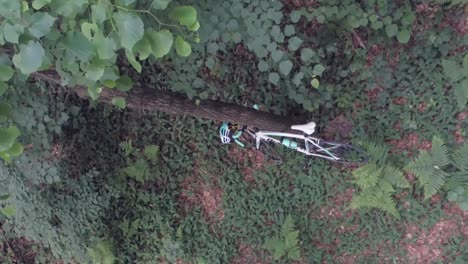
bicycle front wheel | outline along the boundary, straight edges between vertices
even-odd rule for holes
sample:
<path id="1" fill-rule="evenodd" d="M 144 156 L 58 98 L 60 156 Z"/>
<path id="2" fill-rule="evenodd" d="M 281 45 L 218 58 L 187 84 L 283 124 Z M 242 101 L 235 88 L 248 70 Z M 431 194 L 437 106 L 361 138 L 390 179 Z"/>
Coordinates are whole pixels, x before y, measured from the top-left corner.
<path id="1" fill-rule="evenodd" d="M 317 142 L 318 148 L 316 145 L 310 152 L 315 153 L 327 159 L 338 162 L 342 163 L 353 164 L 361 164 L 366 163 L 369 159 L 369 155 L 363 150 L 353 145 L 330 141 L 320 140 Z"/>

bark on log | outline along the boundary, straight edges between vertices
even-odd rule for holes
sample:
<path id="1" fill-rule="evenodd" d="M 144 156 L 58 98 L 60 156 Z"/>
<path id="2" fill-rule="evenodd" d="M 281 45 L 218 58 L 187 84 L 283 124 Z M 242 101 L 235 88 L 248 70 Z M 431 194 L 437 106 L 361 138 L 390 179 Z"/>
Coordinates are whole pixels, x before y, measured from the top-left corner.
<path id="1" fill-rule="evenodd" d="M 101 102 L 110 104 L 112 99 L 117 96 L 123 97 L 127 100 L 127 109 L 137 110 L 160 111 L 173 115 L 185 115 L 220 121 L 228 121 L 234 123 L 256 127 L 263 130 L 270 130 L 283 132 L 290 131 L 291 125 L 305 122 L 301 119 L 293 119 L 272 114 L 233 104 L 210 100 L 202 100 L 198 105 L 192 100 L 188 100 L 185 96 L 176 93 L 141 87 L 134 87 L 128 92 L 123 92 L 113 89 L 103 89 L 98 100 Z M 55 71 L 49 70 L 50 71 L 37 72 L 32 74 L 34 78 L 52 82 L 61 86 L 60 77 Z M 79 86 L 72 89 L 82 98 L 88 98 L 87 89 L 86 87 Z"/>

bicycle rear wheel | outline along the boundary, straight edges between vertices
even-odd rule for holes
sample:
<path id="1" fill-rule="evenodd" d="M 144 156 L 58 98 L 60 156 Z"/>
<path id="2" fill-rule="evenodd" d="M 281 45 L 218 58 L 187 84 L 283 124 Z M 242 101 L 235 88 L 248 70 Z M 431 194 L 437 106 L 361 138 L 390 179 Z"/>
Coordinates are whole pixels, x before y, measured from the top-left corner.
<path id="1" fill-rule="evenodd" d="M 314 147 L 310 152 L 325 156 L 327 159 L 338 162 L 342 163 L 353 164 L 360 164 L 367 163 L 369 159 L 369 155 L 363 150 L 353 145 L 330 141 L 320 140 L 318 142 L 319 147 Z"/>
<path id="2" fill-rule="evenodd" d="M 280 164 L 283 162 L 283 158 L 275 148 L 275 145 L 277 144 L 270 142 L 266 142 L 262 141 L 260 144 L 260 146 L 259 150 L 263 153 L 265 154 L 265 158 L 268 160 L 274 161 L 275 163 Z"/>

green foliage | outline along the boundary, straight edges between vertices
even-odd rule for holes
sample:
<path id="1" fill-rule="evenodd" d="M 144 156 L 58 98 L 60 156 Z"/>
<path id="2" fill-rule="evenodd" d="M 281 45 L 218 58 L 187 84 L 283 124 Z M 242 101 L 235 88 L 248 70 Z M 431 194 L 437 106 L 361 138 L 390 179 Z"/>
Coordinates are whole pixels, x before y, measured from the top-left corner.
<path id="1" fill-rule="evenodd" d="M 88 254 L 91 256 L 93 263 L 98 264 L 111 264 L 115 263 L 116 259 L 114 255 L 114 248 L 111 242 L 106 240 L 102 240 L 97 242 L 94 246 L 94 247 L 88 249 Z"/>
<path id="2" fill-rule="evenodd" d="M 78 84 L 88 86 L 92 99 L 97 98 L 106 79 L 104 72 L 109 72 L 118 77 L 121 73 L 113 67 L 120 50 L 125 51 L 132 65 L 137 71 L 141 71 L 141 65 L 132 54 L 140 54 L 140 60 L 145 60 L 151 53 L 156 58 L 161 58 L 170 52 L 173 35 L 184 36 L 183 42 L 179 41 L 177 48 L 177 53 L 185 57 L 191 53 L 187 50 L 191 47 L 188 40 L 193 40 L 197 35 L 198 24 L 196 10 L 190 6 L 177 6 L 169 9 L 169 18 L 162 17 L 170 1 L 154 1 L 148 5 L 145 1 L 134 2 L 122 1 L 114 3 L 106 0 L 92 1 L 82 0 L 69 2 L 41 0 L 37 0 L 32 3 L 33 8 L 29 8 L 29 3 L 23 2 L 23 8 L 15 0 L 13 5 L 7 2 L 2 2 L 2 12 L 0 16 L 5 18 L 0 24 L 2 38 L 1 45 L 13 51 L 11 43 L 20 47 L 14 49 L 13 62 L 15 69 L 25 75 L 29 75 L 39 70 L 56 68 L 66 84 L 74 85 Z M 162 21 L 170 18 L 176 20 L 180 25 L 190 27 L 185 30 L 176 24 L 170 24 Z M 145 8 L 137 8 L 145 4 Z"/>
<path id="3" fill-rule="evenodd" d="M 468 55 L 465 55 L 463 61 L 462 66 L 457 62 L 453 60 L 443 60 L 442 63 L 444 73 L 452 83 L 455 97 L 457 100 L 459 108 L 462 110 L 464 109 L 468 100 Z"/>
<path id="4" fill-rule="evenodd" d="M 389 150 L 385 146 L 372 143 L 367 143 L 365 147 L 371 157 L 371 161 L 367 164 L 353 171 L 354 180 L 361 190 L 358 194 L 354 196 L 351 202 L 351 207 L 356 208 L 375 208 L 383 211 L 400 220 L 400 214 L 396 207 L 396 203 L 393 196 L 398 189 L 410 188 L 410 185 L 400 169 L 387 160 Z"/>
<path id="5" fill-rule="evenodd" d="M 281 232 L 279 237 L 275 237 L 267 238 L 262 246 L 273 255 L 274 260 L 278 260 L 287 255 L 287 259 L 294 260 L 300 259 L 300 252 L 298 234 L 299 236 L 299 231 L 294 231 L 294 223 L 291 215 L 288 215 L 284 221 L 281 227 Z"/>
<path id="6" fill-rule="evenodd" d="M 421 151 L 418 157 L 414 160 L 407 166 L 406 170 L 414 174 L 418 178 L 419 184 L 424 188 L 424 192 L 425 200 L 429 198 L 442 188 L 446 181 L 447 174 L 444 170 L 444 168 L 448 163 L 448 158 L 449 158 L 447 149 L 441 139 L 434 137 L 432 143 L 432 150 L 430 153 L 426 151 Z"/>

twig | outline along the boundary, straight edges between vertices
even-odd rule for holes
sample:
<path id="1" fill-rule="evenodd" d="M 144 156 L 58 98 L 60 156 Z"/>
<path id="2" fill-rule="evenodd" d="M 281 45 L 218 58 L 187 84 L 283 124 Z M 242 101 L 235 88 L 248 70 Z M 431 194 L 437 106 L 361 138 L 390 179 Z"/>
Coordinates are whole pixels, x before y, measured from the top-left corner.
<path id="1" fill-rule="evenodd" d="M 364 43 L 361 38 L 354 29 L 351 32 L 353 36 L 354 37 L 355 37 L 358 43 L 361 48 L 366 49 L 366 45 L 365 47 Z"/>

